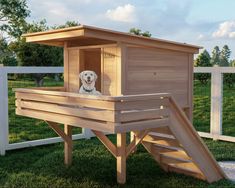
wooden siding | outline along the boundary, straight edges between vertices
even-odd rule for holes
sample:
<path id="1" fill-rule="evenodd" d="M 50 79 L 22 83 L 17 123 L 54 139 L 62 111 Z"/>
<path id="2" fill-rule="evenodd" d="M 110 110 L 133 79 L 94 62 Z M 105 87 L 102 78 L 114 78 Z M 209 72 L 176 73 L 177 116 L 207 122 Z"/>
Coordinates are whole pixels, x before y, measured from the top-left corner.
<path id="1" fill-rule="evenodd" d="M 189 106 L 189 82 L 192 72 L 189 73 L 189 54 L 185 53 L 167 50 L 146 48 L 128 47 L 127 50 L 126 63 L 127 61 L 125 75 L 126 81 L 124 94 L 129 94 L 152 93 L 163 92 L 172 93 L 181 107 L 185 107 Z"/>
<path id="2" fill-rule="evenodd" d="M 80 70 L 79 61 L 79 50 L 73 49 L 69 49 L 68 52 L 68 69 L 66 73 L 65 71 L 65 77 L 68 76 L 68 91 L 73 92 L 78 92 L 79 90 L 80 85 L 79 80 L 79 74 Z"/>
<path id="3" fill-rule="evenodd" d="M 118 87 L 121 80 L 120 79 L 120 68 L 119 68 L 121 63 L 120 54 L 120 48 L 116 47 L 104 47 L 106 48 L 102 48 L 102 64 L 101 68 L 102 80 L 102 94 L 107 95 L 115 96 L 116 95 L 120 95 L 120 87 Z"/>

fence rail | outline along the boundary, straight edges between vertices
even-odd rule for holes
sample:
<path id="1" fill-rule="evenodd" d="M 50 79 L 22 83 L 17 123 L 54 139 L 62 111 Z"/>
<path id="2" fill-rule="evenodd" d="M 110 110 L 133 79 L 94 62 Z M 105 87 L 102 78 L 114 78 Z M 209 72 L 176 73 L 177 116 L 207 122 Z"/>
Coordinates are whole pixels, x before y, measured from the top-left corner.
<path id="1" fill-rule="evenodd" d="M 221 140 L 226 141 L 235 142 L 235 137 L 223 135 L 222 131 L 222 127 L 223 121 L 222 123 L 223 113 L 222 115 L 223 107 L 223 74 L 226 73 L 235 73 L 235 67 L 195 67 L 194 69 L 194 73 L 210 73 L 211 75 L 211 98 L 210 119 L 210 133 L 200 132 L 198 132 L 201 137 L 211 138 L 215 140 Z M 235 123 L 234 121 L 234 125 L 235 127 Z"/>
<path id="2" fill-rule="evenodd" d="M 54 143 L 63 141 L 58 137 L 36 140 L 17 143 L 9 143 L 9 126 L 8 101 L 8 74 L 21 74 L 44 73 L 63 73 L 63 67 L 5 67 L 0 65 L 0 155 L 4 155 L 7 150 L 17 149 L 21 148 Z M 211 97 L 210 120 L 210 133 L 200 132 L 199 133 L 200 136 L 210 138 L 217 140 L 221 140 L 235 142 L 235 137 L 223 135 L 222 131 L 222 127 L 223 95 L 223 73 L 235 73 L 235 68 L 231 67 L 194 67 L 194 73 L 211 73 Z M 89 129 L 83 129 L 81 134 L 77 134 L 73 136 L 73 139 L 90 138 L 92 135 Z"/>
<path id="3" fill-rule="evenodd" d="M 0 68 L 0 155 L 5 155 L 6 150 L 18 149 L 22 148 L 27 147 L 42 145 L 60 142 L 63 140 L 59 137 L 49 138 L 30 141 L 28 141 L 17 143 L 9 143 L 9 124 L 8 103 L 8 74 L 24 74 L 43 73 L 47 74 L 54 73 L 63 73 L 63 67 L 5 67 L 1 65 Z M 73 135 L 73 139 L 89 138 L 94 135 L 92 134 L 91 134 L 89 129 L 82 129 L 82 133 L 80 134 Z"/>

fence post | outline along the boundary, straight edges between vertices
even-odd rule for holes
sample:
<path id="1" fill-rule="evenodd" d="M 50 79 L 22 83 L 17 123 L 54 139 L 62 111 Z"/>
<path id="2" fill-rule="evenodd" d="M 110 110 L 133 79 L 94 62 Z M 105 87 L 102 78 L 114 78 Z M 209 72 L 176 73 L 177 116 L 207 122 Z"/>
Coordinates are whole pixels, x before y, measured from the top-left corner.
<path id="1" fill-rule="evenodd" d="M 210 133 L 211 133 L 214 140 L 217 140 L 219 135 L 223 134 L 222 133 L 222 109 L 223 91 L 223 75 L 221 72 L 219 67 L 214 67 L 212 72 L 211 79 L 211 111 L 210 118 L 211 116 L 210 123 Z"/>
<path id="2" fill-rule="evenodd" d="M 94 135 L 90 129 L 84 128 L 82 130 L 82 134 L 84 134 L 85 138 L 88 139 L 90 139 L 93 135 L 94 137 Z"/>
<path id="3" fill-rule="evenodd" d="M 5 71 L 3 66 L 0 66 L 0 155 L 5 155 L 7 144 L 8 146 L 8 85 L 7 72 Z"/>

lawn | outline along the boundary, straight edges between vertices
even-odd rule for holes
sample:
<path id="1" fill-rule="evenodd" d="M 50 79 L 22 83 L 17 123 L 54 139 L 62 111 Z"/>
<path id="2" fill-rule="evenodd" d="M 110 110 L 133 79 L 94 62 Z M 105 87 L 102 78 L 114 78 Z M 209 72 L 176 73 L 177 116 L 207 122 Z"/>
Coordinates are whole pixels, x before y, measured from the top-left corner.
<path id="1" fill-rule="evenodd" d="M 67 187 L 161 187 L 207 187 L 211 188 L 216 187 L 235 187 L 235 184 L 227 180 L 222 180 L 218 182 L 211 184 L 189 177 L 172 173 L 165 173 L 142 147 L 139 147 L 137 153 L 129 157 L 127 163 L 127 182 L 125 186 L 119 186 L 116 182 L 116 163 L 113 157 L 95 137 L 89 140 L 79 140 L 74 142 L 73 163 L 72 167 L 66 168 L 63 164 L 63 143 L 18 150 L 8 151 L 6 156 L 0 158 L 0 187 Z M 16 116 L 14 110 L 14 95 L 11 89 L 9 89 L 10 138 L 10 143 L 56 136 L 48 127 L 46 124 L 39 120 Z M 197 130 L 209 132 L 210 116 L 210 83 L 203 86 L 197 81 L 194 82 L 194 124 Z M 234 124 L 235 120 L 235 93 L 234 89 L 230 89 L 224 86 L 224 105 L 223 130 L 225 134 L 235 136 L 235 128 Z M 231 143 L 204 139 L 205 142 L 214 155 L 217 160 L 235 160 L 235 144 Z M 30 87 L 34 86 L 34 81 L 26 80 L 24 81 L 9 81 L 9 88 L 24 87 Z M 55 82 L 50 78 L 45 79 L 45 86 L 57 86 L 64 84 L 61 82 Z M 116 143 L 115 136 L 109 136 L 112 141 Z M 76 129 L 77 133 L 81 129 Z"/>
<path id="2" fill-rule="evenodd" d="M 193 114 L 194 118 L 193 120 L 195 128 L 199 131 L 206 132 L 210 132 L 210 99 L 211 92 L 210 94 L 211 85 L 209 81 L 206 85 L 202 85 L 198 80 L 194 81 L 194 109 Z M 235 85 L 233 88 L 229 88 L 226 84 L 224 84 L 223 89 L 223 121 L 222 119 L 223 124 L 222 129 L 223 135 L 234 136 L 235 136 Z"/>
<path id="3" fill-rule="evenodd" d="M 25 141 L 40 139 L 54 137 L 58 135 L 50 128 L 48 126 L 44 121 L 25 117 L 16 115 L 15 112 L 15 98 L 14 93 L 12 89 L 14 88 L 18 88 L 35 87 L 35 83 L 31 80 L 27 78 L 28 79 L 23 79 L 20 81 L 10 80 L 8 83 L 9 89 L 8 93 L 9 99 L 9 139 L 10 143 L 15 143 Z M 63 86 L 63 82 L 61 81 L 56 81 L 49 77 L 44 78 L 44 86 Z M 80 133 L 82 129 L 78 128 L 74 128 L 72 133 Z"/>
<path id="4" fill-rule="evenodd" d="M 73 163 L 71 167 L 67 168 L 63 165 L 63 145 L 62 143 L 51 145 L 12 151 L 9 151 L 5 157 L 0 157 L 0 185 L 7 187 L 27 187 L 31 188 L 36 187 L 60 188 L 79 187 L 119 187 L 116 181 L 116 166 L 114 158 L 98 140 L 97 138 L 93 138 L 90 140 L 79 140 L 74 142 Z M 144 187 L 148 188 L 153 187 L 188 187 L 192 188 L 201 187 L 207 187 L 211 188 L 216 187 L 235 187 L 235 184 L 227 180 L 222 180 L 218 182 L 211 184 L 189 177 L 172 173 L 165 173 L 142 147 L 139 147 L 137 153 L 129 157 L 127 161 L 127 182 L 125 186 L 120 186 L 121 187 Z M 231 149 L 235 144 L 223 142 L 217 142 L 209 140 L 205 140 L 210 149 L 218 160 L 235 160 L 235 151 Z M 114 143 L 115 141 L 114 136 L 109 136 Z"/>

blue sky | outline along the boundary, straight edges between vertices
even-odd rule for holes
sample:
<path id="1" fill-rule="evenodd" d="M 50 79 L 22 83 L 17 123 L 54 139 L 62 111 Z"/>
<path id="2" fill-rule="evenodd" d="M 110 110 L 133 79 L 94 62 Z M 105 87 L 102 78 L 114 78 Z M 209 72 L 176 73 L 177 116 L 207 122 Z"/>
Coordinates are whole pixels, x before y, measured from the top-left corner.
<path id="1" fill-rule="evenodd" d="M 231 58 L 235 59 L 235 15 L 234 11 L 235 5 L 235 0 L 65 0 L 28 0 L 28 5 L 31 11 L 30 21 L 39 21 L 43 19 L 46 19 L 49 25 L 57 25 L 65 23 L 68 20 L 72 20 L 77 21 L 82 24 L 95 26 L 127 32 L 130 28 L 135 27 L 142 29 L 143 31 L 147 30 L 152 33 L 153 37 L 189 43 L 199 45 L 204 47 L 210 52 L 213 47 L 217 45 L 221 48 L 224 44 L 228 44 L 233 53 Z"/>

